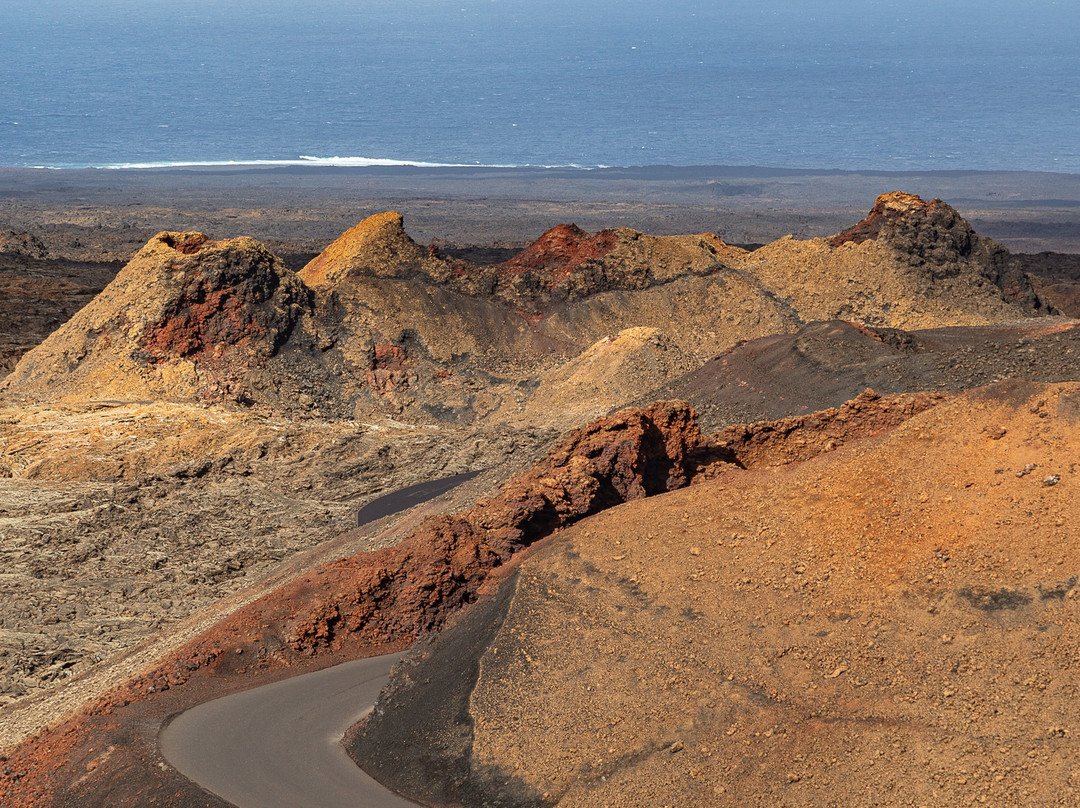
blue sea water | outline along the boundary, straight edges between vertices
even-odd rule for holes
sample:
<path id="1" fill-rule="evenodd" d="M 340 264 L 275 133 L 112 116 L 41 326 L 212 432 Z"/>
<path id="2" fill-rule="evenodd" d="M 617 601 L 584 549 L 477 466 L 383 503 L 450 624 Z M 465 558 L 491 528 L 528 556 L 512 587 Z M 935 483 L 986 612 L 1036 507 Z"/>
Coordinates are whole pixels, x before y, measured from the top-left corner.
<path id="1" fill-rule="evenodd" d="M 0 165 L 68 167 L 209 162 L 410 162 L 479 165 L 742 165 L 857 170 L 1012 169 L 1080 172 L 1080 4 L 1073 0 L 712 0 L 620 0 L 78 0 L 2 0 L 0 7 Z"/>

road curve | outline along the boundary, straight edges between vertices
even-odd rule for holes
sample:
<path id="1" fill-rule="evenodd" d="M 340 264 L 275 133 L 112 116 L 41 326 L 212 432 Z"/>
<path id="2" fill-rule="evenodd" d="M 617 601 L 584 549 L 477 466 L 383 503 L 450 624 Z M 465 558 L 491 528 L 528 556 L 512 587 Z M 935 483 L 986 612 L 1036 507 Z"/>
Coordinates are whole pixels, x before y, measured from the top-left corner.
<path id="1" fill-rule="evenodd" d="M 349 758 L 341 742 L 344 733 L 371 709 L 400 653 L 351 661 L 331 668 L 244 691 L 194 707 L 167 723 L 159 733 L 159 746 L 164 758 L 187 778 L 240 808 L 415 808 L 415 804 L 380 786 Z M 410 486 L 377 498 L 357 512 L 358 526 L 388 516 L 446 492 L 480 473 L 479 469 Z"/>
<path id="2" fill-rule="evenodd" d="M 175 768 L 197 784 L 241 808 L 416 808 L 415 804 L 380 786 L 349 758 L 341 742 L 344 732 L 371 709 L 399 653 L 347 662 L 334 667 L 235 694 L 205 703 L 181 714 L 161 730 L 158 741 L 164 758 Z"/>

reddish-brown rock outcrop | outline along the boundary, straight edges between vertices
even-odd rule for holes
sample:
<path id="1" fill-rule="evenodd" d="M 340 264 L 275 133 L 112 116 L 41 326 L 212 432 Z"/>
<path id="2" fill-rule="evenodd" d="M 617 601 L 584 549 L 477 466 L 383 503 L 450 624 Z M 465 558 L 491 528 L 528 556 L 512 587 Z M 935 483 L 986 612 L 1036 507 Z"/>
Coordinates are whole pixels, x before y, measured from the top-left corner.
<path id="1" fill-rule="evenodd" d="M 248 238 L 215 242 L 200 233 L 167 234 L 159 236 L 160 243 L 191 259 L 170 261 L 170 268 L 179 285 L 165 302 L 161 313 L 146 324 L 139 343 L 154 363 L 185 358 L 197 363 L 213 358 L 220 358 L 233 349 L 244 348 L 248 359 L 264 359 L 272 355 L 289 336 L 306 298 L 306 291 L 263 246 Z"/>
<path id="2" fill-rule="evenodd" d="M 285 640 L 298 650 L 352 643 L 374 644 L 415 637 L 441 627 L 449 615 L 475 598 L 490 571 L 508 562 L 514 554 L 559 528 L 613 505 L 686 486 L 693 474 L 703 442 L 693 410 L 680 402 L 663 402 L 642 410 L 627 410 L 570 433 L 539 465 L 511 481 L 497 496 L 459 514 L 431 517 L 404 543 L 375 554 L 344 559 L 305 577 L 281 593 L 288 603 L 306 602 L 310 605 L 292 612 Z"/>
<path id="3" fill-rule="evenodd" d="M 313 362 L 301 357 L 302 368 L 268 368 L 284 344 L 303 329 L 297 326 L 311 314 L 310 292 L 299 279 L 259 242 L 245 237 L 214 242 L 202 233 L 162 233 L 152 238 L 99 295 L 23 359 L 4 383 L 21 397 L 39 399 L 189 400 L 252 403 L 275 399 L 289 386 L 282 381 L 285 375 L 305 377 L 297 384 L 309 384 L 319 373 Z M 318 351 L 307 351 L 318 362 Z"/>
<path id="4" fill-rule="evenodd" d="M 860 243 L 881 237 L 884 232 L 887 237 L 890 232 L 900 226 L 904 219 L 933 215 L 938 206 L 940 199 L 927 202 L 916 195 L 898 191 L 882 194 L 876 200 L 874 206 L 865 218 L 851 227 L 831 237 L 829 241 L 833 247 L 849 242 Z"/>
<path id="5" fill-rule="evenodd" d="M 618 242 L 618 233 L 608 228 L 591 235 L 574 224 L 560 224 L 547 231 L 538 239 L 511 259 L 501 265 L 501 272 L 510 275 L 518 275 L 529 271 L 549 275 L 553 282 L 565 281 L 570 274 L 588 261 L 600 260 L 614 249 Z"/>

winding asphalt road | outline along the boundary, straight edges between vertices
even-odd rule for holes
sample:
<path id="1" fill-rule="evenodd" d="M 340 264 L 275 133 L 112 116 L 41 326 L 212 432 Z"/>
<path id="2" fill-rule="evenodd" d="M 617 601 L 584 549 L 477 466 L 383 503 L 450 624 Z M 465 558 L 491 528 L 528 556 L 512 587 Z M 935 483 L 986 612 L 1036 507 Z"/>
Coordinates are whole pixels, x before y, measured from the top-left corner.
<path id="1" fill-rule="evenodd" d="M 371 709 L 399 654 L 352 661 L 341 665 L 217 699 L 184 712 L 163 728 L 158 739 L 164 758 L 189 779 L 240 808 L 416 808 L 415 804 L 383 788 L 349 758 L 341 742 L 344 733 Z"/>
<path id="2" fill-rule="evenodd" d="M 415 808 L 415 804 L 380 786 L 349 758 L 341 742 L 344 733 L 371 709 L 400 654 L 351 661 L 328 669 L 248 690 L 203 704 L 182 713 L 162 728 L 158 742 L 164 758 L 187 778 L 240 808 Z M 475 476 L 478 472 L 469 472 L 404 488 L 373 500 L 356 514 L 359 526 L 436 497 Z"/>

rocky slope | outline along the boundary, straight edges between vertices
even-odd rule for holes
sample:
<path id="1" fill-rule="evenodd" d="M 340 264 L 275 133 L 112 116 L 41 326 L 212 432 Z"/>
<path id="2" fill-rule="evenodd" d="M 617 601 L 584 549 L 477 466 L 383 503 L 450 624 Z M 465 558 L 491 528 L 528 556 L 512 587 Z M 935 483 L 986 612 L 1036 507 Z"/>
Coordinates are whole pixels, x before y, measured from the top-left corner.
<path id="1" fill-rule="evenodd" d="M 205 697 L 207 690 L 237 689 L 257 675 L 282 676 L 288 667 L 321 664 L 373 647 L 410 641 L 423 632 L 441 627 L 459 608 L 482 593 L 485 579 L 522 549 L 559 527 L 626 499 L 639 498 L 685 484 L 698 461 L 693 452 L 703 444 L 690 411 L 681 406 L 659 405 L 605 420 L 567 436 L 540 465 L 509 483 L 497 496 L 457 515 L 428 518 L 403 542 L 375 553 L 363 553 L 320 567 L 249 603 L 140 675 L 97 700 L 69 722 L 40 736 L 9 756 L 0 788 L 6 804 L 14 806 L 60 804 L 104 805 L 141 804 L 139 800 L 168 799 L 179 778 L 157 762 L 156 725 L 186 699 Z M 112 746 L 110 766 L 83 768 L 88 760 L 100 760 L 101 745 Z M 140 728 L 137 741 L 121 743 L 114 732 L 129 733 L 133 719 Z M 181 789 L 175 805 L 186 805 L 206 796 Z"/>
<path id="2" fill-rule="evenodd" d="M 242 238 L 215 243 L 199 233 L 161 233 L 149 242 L 96 298 L 22 361 L 0 388 L 0 394 L 18 398 L 58 398 L 269 403 L 299 395 L 297 378 L 312 374 L 312 367 L 289 367 L 290 354 L 280 352 L 287 342 L 305 347 L 314 340 L 304 327 L 310 307 L 309 292 L 283 264 L 254 240 Z M 307 349 L 304 358 L 318 353 Z"/>
<path id="3" fill-rule="evenodd" d="M 0 233 L 0 380 L 9 373 L 24 353 L 41 342 L 98 294 L 116 273 L 116 268 L 109 265 L 77 264 L 67 260 L 51 258 L 42 242 L 30 233 L 7 231 Z"/>
<path id="4" fill-rule="evenodd" d="M 605 512 L 568 530 L 522 564 L 501 605 L 439 636 L 405 669 L 353 745 L 355 755 L 394 786 L 433 805 L 448 797 L 468 805 L 926 805 L 997 804 L 1049 806 L 1076 800 L 1073 737 L 1080 732 L 1074 709 L 1079 553 L 1069 537 L 1078 520 L 1074 457 L 1080 434 L 1080 387 L 1008 382 L 954 398 L 881 435 L 781 467 L 728 468 L 707 482 Z M 441 713 L 437 726 L 419 711 L 433 689 L 465 670 L 471 679 L 455 686 L 459 710 Z M 452 671 L 442 664 L 450 648 L 472 648 L 470 659 Z M 450 774 L 432 783 L 410 761 Z M 799 448 L 799 434 L 776 439 Z"/>
<path id="5" fill-rule="evenodd" d="M 810 320 L 841 317 L 872 325 L 901 328 L 987 323 L 1038 315 L 1045 309 L 1016 263 L 1002 248 L 977 236 L 949 205 L 898 193 L 882 196 L 866 221 L 830 240 L 782 240 L 750 253 L 724 244 L 714 235 L 653 237 L 623 228 L 590 234 L 571 226 L 558 226 L 502 264 L 476 264 L 419 247 L 404 231 L 401 216 L 393 212 L 372 216 L 346 232 L 296 275 L 256 242 L 246 238 L 215 242 L 198 233 L 163 233 L 152 239 L 98 298 L 29 356 L 0 388 L 0 394 L 21 400 L 92 399 L 199 401 L 261 407 L 264 411 L 341 418 L 383 414 L 462 424 L 527 409 L 527 394 L 546 370 L 582 354 L 613 333 L 641 327 L 657 329 L 686 359 L 654 365 L 662 374 L 698 364 L 746 339 L 794 331 Z M 661 381 L 654 371 L 626 381 L 623 403 Z"/>
<path id="6" fill-rule="evenodd" d="M 928 202 L 908 193 L 894 192 L 880 196 L 868 216 L 853 227 L 830 238 L 798 242 L 784 239 L 753 252 L 740 268 L 754 274 L 799 310 L 805 319 L 852 319 L 867 324 L 911 328 L 951 325 L 971 325 L 1002 320 L 1019 313 L 1013 303 L 1027 310 L 1044 308 L 1017 259 L 993 241 L 979 237 L 954 209 L 939 199 Z"/>

